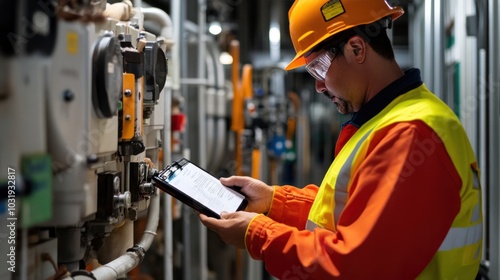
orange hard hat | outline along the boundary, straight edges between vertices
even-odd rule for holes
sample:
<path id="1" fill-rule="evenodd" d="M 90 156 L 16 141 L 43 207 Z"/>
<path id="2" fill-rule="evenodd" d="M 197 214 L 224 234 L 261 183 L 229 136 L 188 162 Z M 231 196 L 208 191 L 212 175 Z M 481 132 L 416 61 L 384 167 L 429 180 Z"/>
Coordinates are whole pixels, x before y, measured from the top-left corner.
<path id="1" fill-rule="evenodd" d="M 327 1 L 315 0 L 296 0 L 289 11 L 289 24 L 290 34 L 296 53 L 294 58 L 285 69 L 290 70 L 305 65 L 305 60 L 304 55 L 320 43 L 332 36 L 340 32 L 356 26 L 373 23 L 389 16 L 394 20 L 403 15 L 404 11 L 401 7 L 392 7 L 384 0 L 331 0 Z"/>

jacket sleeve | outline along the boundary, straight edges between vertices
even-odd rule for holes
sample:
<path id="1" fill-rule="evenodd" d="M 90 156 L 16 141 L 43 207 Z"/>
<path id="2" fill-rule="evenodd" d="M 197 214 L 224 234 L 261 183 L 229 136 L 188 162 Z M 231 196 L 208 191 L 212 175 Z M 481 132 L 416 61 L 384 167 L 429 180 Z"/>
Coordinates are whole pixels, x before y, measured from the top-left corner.
<path id="1" fill-rule="evenodd" d="M 309 211 L 311 207 L 318 190 L 318 187 L 314 185 L 308 185 L 302 189 L 296 188 L 292 186 L 283 186 L 281 187 L 275 186 L 274 189 L 272 204 L 267 216 L 273 220 L 282 223 L 295 227 L 299 229 L 304 229 L 305 227 Z"/>
<path id="2" fill-rule="evenodd" d="M 439 139 L 429 127 L 419 121 L 411 123 L 403 123 L 395 124 L 375 134 L 365 159 L 353 173 L 349 190 L 349 199 L 337 223 L 337 232 L 317 228 L 313 231 L 303 230 L 281 223 L 262 215 L 256 217 L 249 225 L 246 237 L 246 243 L 249 253 L 254 259 L 263 260 L 266 268 L 271 274 L 281 279 L 415 279 L 430 261 L 442 242 L 460 208 L 460 178 L 449 157 L 442 142 L 433 140 L 429 145 L 429 139 Z"/>

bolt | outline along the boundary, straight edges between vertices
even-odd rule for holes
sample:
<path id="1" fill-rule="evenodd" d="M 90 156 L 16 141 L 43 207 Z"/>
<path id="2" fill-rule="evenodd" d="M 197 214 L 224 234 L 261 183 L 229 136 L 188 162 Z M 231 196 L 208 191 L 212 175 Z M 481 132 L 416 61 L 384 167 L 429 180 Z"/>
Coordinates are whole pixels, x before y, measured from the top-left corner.
<path id="1" fill-rule="evenodd" d="M 36 11 L 33 15 L 33 26 L 32 28 L 36 29 L 36 32 L 44 36 L 48 35 L 50 31 L 50 27 L 49 16 L 46 14 L 40 11 Z"/>
<path id="2" fill-rule="evenodd" d="M 128 209 L 129 219 L 133 221 L 137 220 L 138 216 L 138 212 L 136 208 L 130 208 Z"/>
<path id="3" fill-rule="evenodd" d="M 92 154 L 87 156 L 87 165 L 89 165 L 93 164 L 98 163 L 99 159 L 96 154 Z"/>
<path id="4" fill-rule="evenodd" d="M 117 176 L 115 176 L 113 180 L 113 186 L 115 191 L 118 191 L 120 186 L 120 178 Z"/>
<path id="5" fill-rule="evenodd" d="M 156 190 L 156 186 L 154 184 L 150 183 L 144 183 L 139 186 L 139 190 L 141 195 L 152 195 L 154 194 Z"/>
<path id="6" fill-rule="evenodd" d="M 131 200 L 131 194 L 129 191 L 125 191 L 123 194 L 119 194 L 114 196 L 113 201 L 114 199 L 115 209 L 116 209 L 120 207 L 129 208 L 130 208 L 132 203 Z"/>
<path id="7" fill-rule="evenodd" d="M 140 164 L 139 167 L 139 176 L 142 178 L 140 179 L 144 178 L 145 172 L 145 168 L 144 164 Z"/>
<path id="8" fill-rule="evenodd" d="M 130 121 L 131 120 L 131 116 L 130 115 L 126 115 L 125 118 L 126 121 Z"/>
<path id="9" fill-rule="evenodd" d="M 63 97 L 66 102 L 70 102 L 74 99 L 75 95 L 71 90 L 65 90 L 63 93 Z"/>
<path id="10" fill-rule="evenodd" d="M 132 95 L 132 91 L 129 89 L 127 89 L 124 91 L 124 95 L 127 97 L 131 97 Z"/>

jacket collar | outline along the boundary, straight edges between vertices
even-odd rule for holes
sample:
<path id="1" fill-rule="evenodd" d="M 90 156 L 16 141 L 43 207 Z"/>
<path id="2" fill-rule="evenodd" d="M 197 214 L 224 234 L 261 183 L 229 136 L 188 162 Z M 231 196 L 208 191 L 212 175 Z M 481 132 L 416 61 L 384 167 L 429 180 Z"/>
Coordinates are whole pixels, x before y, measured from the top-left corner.
<path id="1" fill-rule="evenodd" d="M 358 112 L 352 114 L 352 118 L 341 126 L 343 127 L 348 124 L 351 124 L 358 128 L 376 115 L 392 102 L 395 98 L 422 85 L 423 83 L 421 79 L 420 70 L 415 67 L 404 72 L 404 75 L 387 86 L 366 103 Z"/>

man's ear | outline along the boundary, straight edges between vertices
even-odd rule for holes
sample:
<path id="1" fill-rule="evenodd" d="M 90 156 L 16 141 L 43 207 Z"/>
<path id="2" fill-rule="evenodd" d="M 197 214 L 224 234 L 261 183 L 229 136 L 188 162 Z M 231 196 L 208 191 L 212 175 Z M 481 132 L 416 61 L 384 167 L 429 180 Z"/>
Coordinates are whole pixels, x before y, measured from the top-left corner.
<path id="1" fill-rule="evenodd" d="M 359 36 L 352 36 L 347 43 L 349 51 L 351 51 L 353 55 L 353 57 L 352 57 L 355 61 L 359 63 L 363 63 L 365 61 L 366 57 L 367 44 L 366 41 Z"/>

